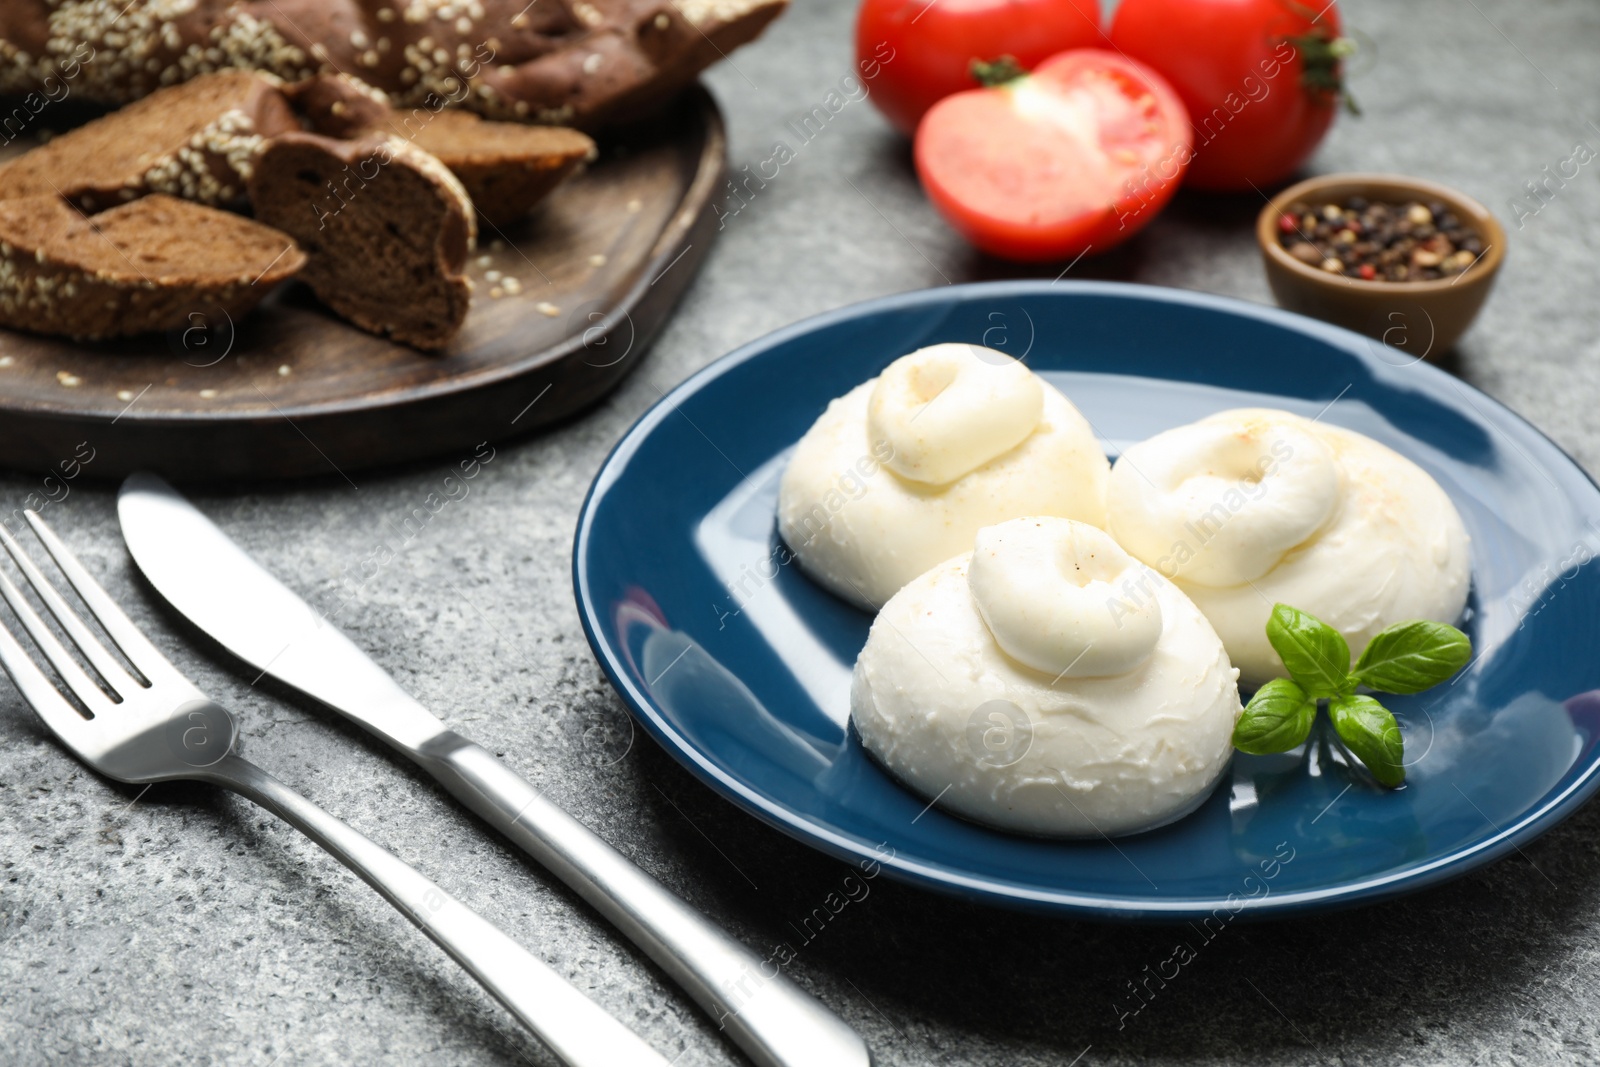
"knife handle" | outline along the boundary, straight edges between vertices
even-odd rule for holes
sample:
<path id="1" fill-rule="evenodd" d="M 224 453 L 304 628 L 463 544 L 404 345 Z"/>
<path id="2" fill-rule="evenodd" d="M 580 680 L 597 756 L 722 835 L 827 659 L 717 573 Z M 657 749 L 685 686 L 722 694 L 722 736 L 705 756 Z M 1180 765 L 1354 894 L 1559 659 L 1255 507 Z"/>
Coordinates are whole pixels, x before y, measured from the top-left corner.
<path id="1" fill-rule="evenodd" d="M 251 762 L 231 754 L 207 769 L 202 778 L 238 792 L 295 827 L 368 883 L 465 968 L 569 1067 L 669 1067 L 668 1060 L 517 942 L 408 865 Z"/>
<path id="2" fill-rule="evenodd" d="M 419 763 L 461 801 L 502 832 L 611 921 L 695 999 L 758 1067 L 868 1067 L 872 1058 L 863 1040 L 840 1018 L 788 978 L 775 960 L 764 960 L 698 913 L 480 746 L 448 730 L 418 749 Z"/>

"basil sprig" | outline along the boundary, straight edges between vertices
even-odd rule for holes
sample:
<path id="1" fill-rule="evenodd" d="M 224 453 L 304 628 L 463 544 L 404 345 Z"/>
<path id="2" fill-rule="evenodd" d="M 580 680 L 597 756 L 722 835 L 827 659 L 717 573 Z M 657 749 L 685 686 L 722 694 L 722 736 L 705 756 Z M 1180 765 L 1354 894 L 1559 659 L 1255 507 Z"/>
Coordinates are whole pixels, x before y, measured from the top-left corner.
<path id="1" fill-rule="evenodd" d="M 1384 786 L 1393 788 L 1404 782 L 1403 741 L 1394 715 L 1372 696 L 1355 693 L 1359 685 L 1387 693 L 1412 694 L 1431 688 L 1456 674 L 1471 658 L 1471 643 L 1464 633 L 1449 625 L 1423 620 L 1398 623 L 1378 633 L 1368 644 L 1352 669 L 1348 645 L 1342 634 L 1307 612 L 1276 603 L 1266 626 L 1267 637 L 1291 677 L 1269 681 L 1251 698 L 1233 732 L 1234 747 L 1250 754 L 1271 754 L 1295 748 L 1308 738 L 1320 705 L 1326 702 L 1335 731 L 1346 746 Z"/>

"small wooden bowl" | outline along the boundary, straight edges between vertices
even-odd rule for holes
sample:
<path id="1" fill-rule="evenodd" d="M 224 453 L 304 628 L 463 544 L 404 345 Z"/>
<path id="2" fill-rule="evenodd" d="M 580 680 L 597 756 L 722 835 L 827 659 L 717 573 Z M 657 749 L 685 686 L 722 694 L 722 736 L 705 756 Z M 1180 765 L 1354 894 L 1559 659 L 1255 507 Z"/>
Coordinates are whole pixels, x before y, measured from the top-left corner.
<path id="1" fill-rule="evenodd" d="M 1478 201 L 1441 185 L 1401 176 L 1373 174 L 1335 174 L 1308 179 L 1281 191 L 1259 214 L 1256 232 L 1269 283 L 1277 302 L 1287 309 L 1335 323 L 1385 342 L 1413 359 L 1436 358 L 1449 351 L 1474 320 L 1491 289 L 1504 256 L 1507 235 L 1498 220 Z M 1280 244 L 1278 222 L 1290 204 L 1298 201 L 1317 207 L 1330 203 L 1341 204 L 1354 195 L 1376 202 L 1442 202 L 1479 236 L 1486 248 L 1474 265 L 1454 277 L 1410 282 L 1368 281 L 1325 271 L 1297 260 Z"/>

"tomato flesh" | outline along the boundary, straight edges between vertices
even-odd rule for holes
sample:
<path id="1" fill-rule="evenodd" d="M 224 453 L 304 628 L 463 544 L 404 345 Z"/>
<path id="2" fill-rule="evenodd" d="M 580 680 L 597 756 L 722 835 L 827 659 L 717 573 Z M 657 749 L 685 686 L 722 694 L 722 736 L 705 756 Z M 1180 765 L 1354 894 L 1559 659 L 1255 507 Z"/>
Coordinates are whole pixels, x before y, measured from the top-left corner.
<path id="1" fill-rule="evenodd" d="M 1087 49 L 1065 53 L 1041 64 L 1032 75 L 998 87 L 969 91 L 946 98 L 927 113 L 916 134 L 915 163 L 924 187 L 935 206 L 958 231 L 982 250 L 1013 260 L 1049 260 L 1109 249 L 1130 237 L 1163 207 L 1179 183 L 1191 149 L 1191 131 L 1181 104 L 1156 73 L 1112 52 Z"/>

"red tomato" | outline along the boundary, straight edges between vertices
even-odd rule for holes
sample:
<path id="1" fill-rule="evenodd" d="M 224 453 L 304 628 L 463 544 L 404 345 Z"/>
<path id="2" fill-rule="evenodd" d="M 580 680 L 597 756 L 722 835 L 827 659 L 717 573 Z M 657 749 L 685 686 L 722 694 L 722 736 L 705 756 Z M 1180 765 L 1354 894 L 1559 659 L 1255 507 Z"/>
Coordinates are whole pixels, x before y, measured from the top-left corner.
<path id="1" fill-rule="evenodd" d="M 1031 74 L 1002 85 L 963 92 L 942 100 L 927 113 L 917 131 L 914 150 L 916 168 L 926 193 L 949 223 L 980 249 L 1005 258 L 1033 261 L 1063 258 L 1114 247 L 1150 221 L 1176 190 L 1191 153 L 1191 129 L 1179 98 L 1155 71 L 1113 52 L 1083 48 L 1048 59 Z"/>
<path id="2" fill-rule="evenodd" d="M 909 136 L 925 112 L 941 98 L 976 87 L 969 68 L 973 59 L 989 61 L 1008 54 L 1025 70 L 1047 58 L 1065 50 L 1102 44 L 1098 0 L 864 0 L 857 17 L 856 38 L 858 67 L 870 83 L 870 98 L 894 125 Z"/>
<path id="3" fill-rule="evenodd" d="M 1227 190 L 1262 188 L 1290 176 L 1307 160 L 1333 123 L 1341 93 L 1338 51 L 1329 47 L 1339 38 L 1340 20 L 1334 4 L 1317 0 L 1303 5 L 1295 0 L 1122 0 L 1113 17 L 1109 40 L 1118 50 L 1155 68 L 1172 84 L 1194 120 L 1195 156 L 1185 181 L 1197 188 Z"/>

